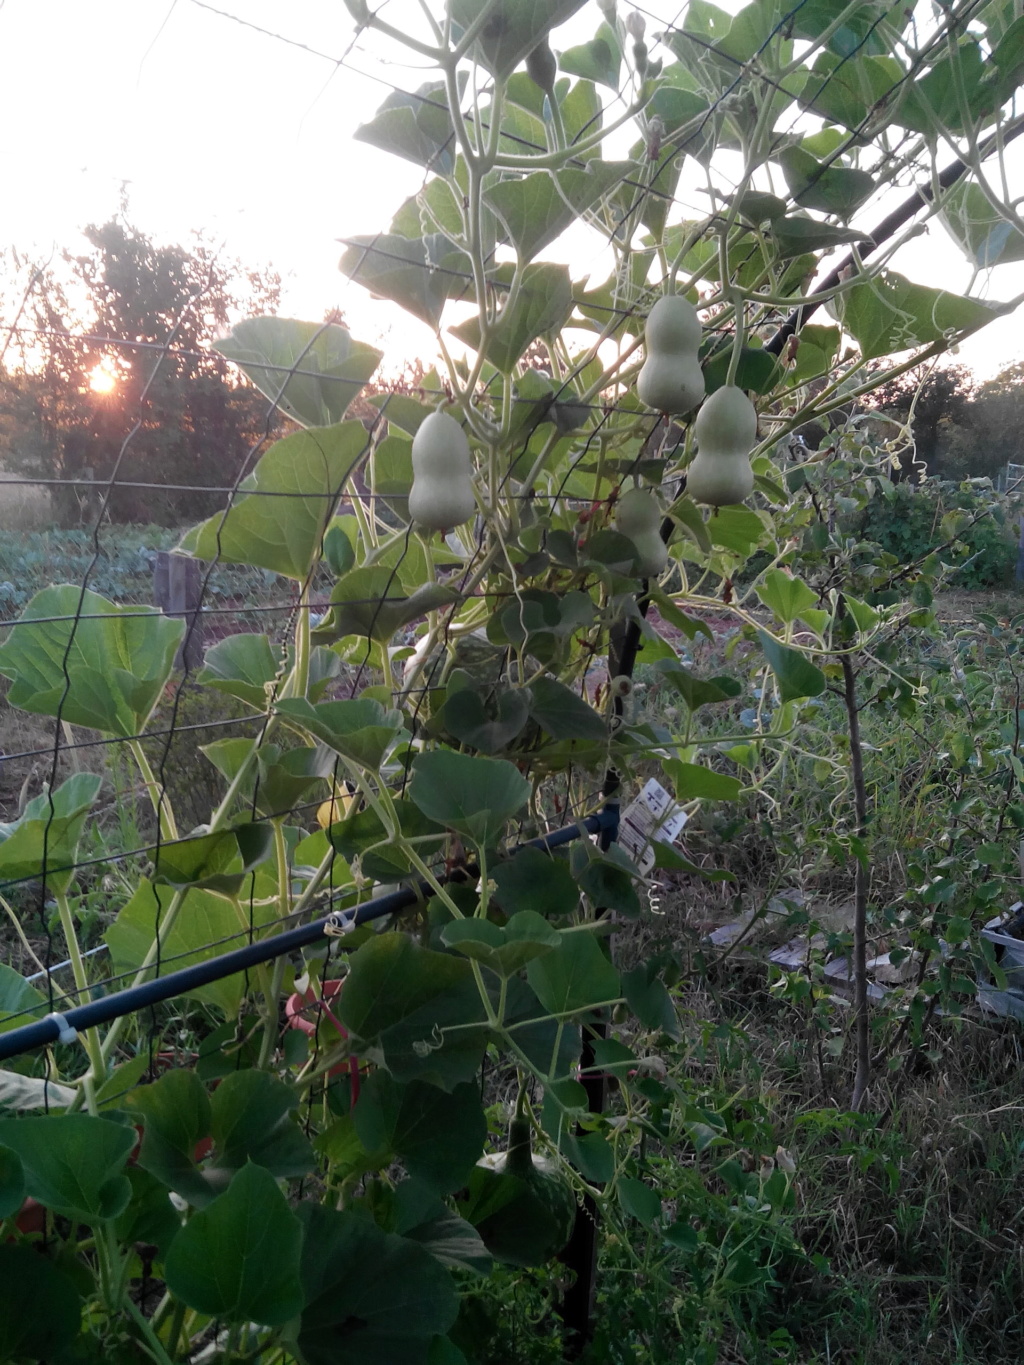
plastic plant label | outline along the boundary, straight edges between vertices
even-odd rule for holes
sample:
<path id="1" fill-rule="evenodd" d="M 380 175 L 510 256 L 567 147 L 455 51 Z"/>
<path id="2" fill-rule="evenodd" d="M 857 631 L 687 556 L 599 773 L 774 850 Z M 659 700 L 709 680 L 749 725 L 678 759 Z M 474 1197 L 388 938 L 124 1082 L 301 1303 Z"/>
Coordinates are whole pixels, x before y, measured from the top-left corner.
<path id="1" fill-rule="evenodd" d="M 669 794 L 655 779 L 651 779 L 621 814 L 617 840 L 635 861 L 645 876 L 655 867 L 655 858 L 652 841 L 657 840 L 670 845 L 675 840 L 688 820 L 686 812 L 674 802 Z"/>

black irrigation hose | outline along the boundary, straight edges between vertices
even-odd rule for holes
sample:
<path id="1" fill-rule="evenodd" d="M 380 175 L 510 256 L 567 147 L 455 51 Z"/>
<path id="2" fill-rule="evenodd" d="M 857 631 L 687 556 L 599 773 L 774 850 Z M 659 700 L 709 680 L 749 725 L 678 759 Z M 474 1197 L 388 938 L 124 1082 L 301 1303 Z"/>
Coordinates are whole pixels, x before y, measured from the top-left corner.
<path id="1" fill-rule="evenodd" d="M 130 988 L 21 1027 L 0 1035 L 0 1060 L 7 1060 L 30 1049 L 72 1039 L 68 1035 L 143 1009 L 299 949 L 324 938 L 329 915 L 308 924 Z M 588 834 L 614 834 L 618 824 L 618 804 L 609 802 L 599 813 L 517 846 L 551 850 Z M 398 912 L 435 893 L 425 881 L 355 907 L 351 922 L 353 928 Z"/>

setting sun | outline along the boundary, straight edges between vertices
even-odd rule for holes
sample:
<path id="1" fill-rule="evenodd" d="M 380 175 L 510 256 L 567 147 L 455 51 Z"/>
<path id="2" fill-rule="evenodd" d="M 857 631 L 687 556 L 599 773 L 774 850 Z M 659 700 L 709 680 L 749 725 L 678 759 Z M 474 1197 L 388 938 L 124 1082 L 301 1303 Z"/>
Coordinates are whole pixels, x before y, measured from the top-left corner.
<path id="1" fill-rule="evenodd" d="M 102 361 L 90 371 L 89 386 L 92 391 L 98 394 L 107 394 L 113 391 L 117 383 L 117 376 Z"/>

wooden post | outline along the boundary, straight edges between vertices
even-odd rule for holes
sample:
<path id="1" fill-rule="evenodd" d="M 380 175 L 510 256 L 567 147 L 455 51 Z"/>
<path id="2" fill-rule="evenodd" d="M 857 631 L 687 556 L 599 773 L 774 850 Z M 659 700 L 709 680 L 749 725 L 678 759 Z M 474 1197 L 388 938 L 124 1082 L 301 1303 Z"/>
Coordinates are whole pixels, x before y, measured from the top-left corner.
<path id="1" fill-rule="evenodd" d="M 184 618 L 186 622 L 186 630 L 175 660 L 175 666 L 192 673 L 201 665 L 203 657 L 202 588 L 202 567 L 200 561 L 170 552 L 158 552 L 154 564 L 154 593 L 156 605 L 165 615 Z"/>

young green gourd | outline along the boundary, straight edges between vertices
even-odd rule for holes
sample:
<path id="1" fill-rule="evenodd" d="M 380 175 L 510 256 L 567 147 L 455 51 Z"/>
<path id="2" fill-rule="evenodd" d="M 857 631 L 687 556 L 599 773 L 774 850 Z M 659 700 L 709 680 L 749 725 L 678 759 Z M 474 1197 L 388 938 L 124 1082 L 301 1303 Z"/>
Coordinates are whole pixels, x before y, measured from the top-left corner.
<path id="1" fill-rule="evenodd" d="M 622 494 L 617 503 L 615 518 L 616 530 L 633 541 L 638 550 L 640 571 L 645 578 L 658 577 L 667 565 L 667 548 L 660 534 L 662 515 L 660 507 L 653 494 L 641 488 L 634 488 Z"/>
<path id="2" fill-rule="evenodd" d="M 476 502 L 471 481 L 472 465 L 468 441 L 459 423 L 448 414 L 437 411 L 425 418 L 413 438 L 411 455 L 413 470 L 413 479 L 408 502 L 410 519 L 423 529 L 448 531 L 468 520 L 476 512 Z"/>
<path id="3" fill-rule="evenodd" d="M 515 1117 L 510 1125 L 508 1151 L 481 1158 L 470 1175 L 467 1198 L 459 1210 L 475 1227 L 488 1251 L 499 1261 L 524 1268 L 542 1265 L 563 1248 L 572 1234 L 577 1210 L 575 1195 L 551 1161 L 532 1153 L 529 1119 Z"/>
<path id="4" fill-rule="evenodd" d="M 694 501 L 716 507 L 743 502 L 753 490 L 754 478 L 749 457 L 757 437 L 757 413 L 752 403 L 742 390 L 734 386 L 723 386 L 710 395 L 701 408 L 694 423 L 697 455 L 687 470 L 686 491 Z"/>
<path id="5" fill-rule="evenodd" d="M 637 379 L 637 394 L 646 405 L 664 414 L 682 414 L 690 411 L 700 403 L 705 393 L 704 377 L 697 359 L 702 332 L 699 316 L 689 301 L 679 295 L 668 295 L 658 300 L 651 309 L 645 325 L 645 360 Z"/>

